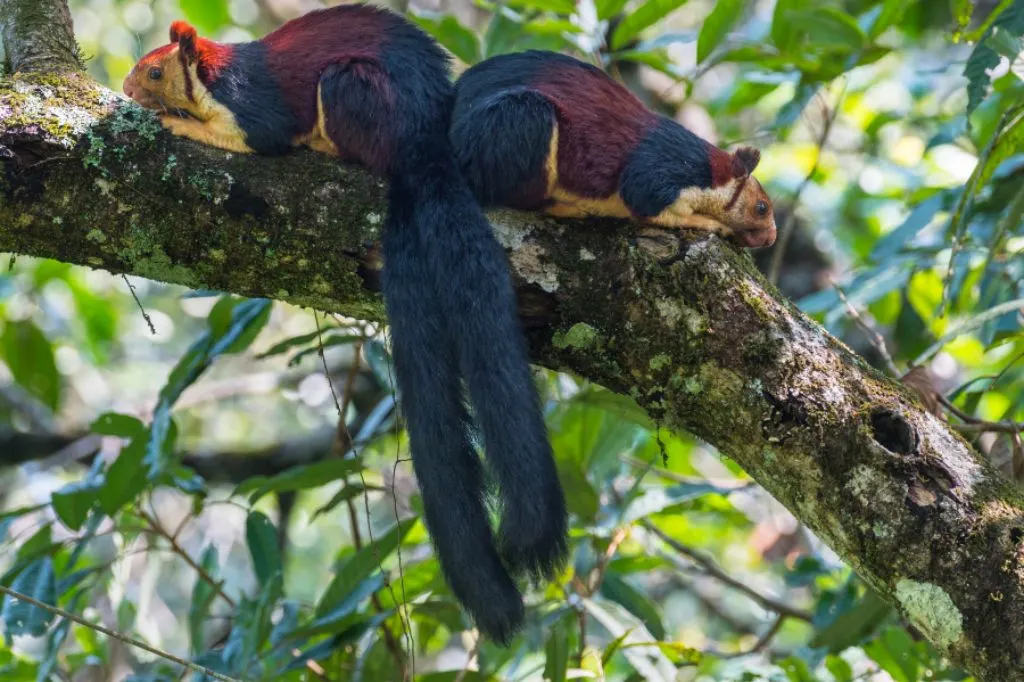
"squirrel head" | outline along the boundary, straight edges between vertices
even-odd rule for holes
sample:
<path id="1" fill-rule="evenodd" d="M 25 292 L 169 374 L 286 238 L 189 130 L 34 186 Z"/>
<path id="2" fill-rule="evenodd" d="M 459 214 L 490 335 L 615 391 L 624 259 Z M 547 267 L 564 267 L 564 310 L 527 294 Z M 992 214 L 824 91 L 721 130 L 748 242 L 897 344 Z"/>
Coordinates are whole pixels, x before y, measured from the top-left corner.
<path id="1" fill-rule="evenodd" d="M 170 42 L 144 55 L 133 68 L 125 80 L 123 86 L 124 92 L 143 107 L 184 115 L 189 115 L 202 119 L 203 108 L 202 104 L 207 86 L 215 80 L 218 72 L 226 63 L 230 55 L 230 47 L 199 37 L 195 28 L 184 21 L 175 21 L 170 28 Z"/>
<path id="2" fill-rule="evenodd" d="M 751 147 L 742 147 L 729 154 L 728 179 L 714 191 L 724 201 L 716 212 L 715 218 L 731 229 L 730 238 L 741 246 L 755 248 L 773 245 L 776 237 L 776 227 L 772 203 L 761 184 L 752 174 L 760 160 L 760 151 Z"/>

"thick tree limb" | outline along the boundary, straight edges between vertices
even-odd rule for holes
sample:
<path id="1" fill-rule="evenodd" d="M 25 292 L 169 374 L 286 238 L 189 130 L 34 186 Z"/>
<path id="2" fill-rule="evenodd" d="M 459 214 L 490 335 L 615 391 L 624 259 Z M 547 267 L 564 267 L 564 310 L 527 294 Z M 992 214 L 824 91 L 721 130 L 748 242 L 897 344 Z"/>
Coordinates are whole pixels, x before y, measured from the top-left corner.
<path id="1" fill-rule="evenodd" d="M 642 239 L 633 228 L 612 221 L 558 222 L 514 212 L 493 212 L 494 229 L 510 251 L 535 360 L 545 366 L 572 371 L 636 399 L 658 422 L 699 435 L 736 461 L 849 562 L 877 590 L 895 603 L 923 633 L 986 681 L 1007 682 L 1024 679 L 1024 498 L 955 432 L 920 406 L 912 392 L 874 371 L 768 287 L 745 256 L 716 239 Z M 0 85 L 0 249 L 185 284 L 275 299 L 380 320 L 373 251 L 383 211 L 383 182 L 308 152 L 277 159 L 234 156 L 163 134 L 149 115 L 129 106 L 115 107 L 113 95 L 78 77 L 48 78 Z"/>

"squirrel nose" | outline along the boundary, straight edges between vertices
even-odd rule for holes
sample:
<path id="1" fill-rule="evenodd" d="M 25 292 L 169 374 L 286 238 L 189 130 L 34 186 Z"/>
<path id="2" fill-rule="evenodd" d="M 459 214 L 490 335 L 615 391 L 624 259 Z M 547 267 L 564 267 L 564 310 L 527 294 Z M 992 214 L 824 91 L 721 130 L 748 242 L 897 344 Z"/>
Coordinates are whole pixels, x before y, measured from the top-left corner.
<path id="1" fill-rule="evenodd" d="M 134 85 L 130 76 L 124 80 L 123 85 L 123 90 L 126 95 L 134 99 Z"/>

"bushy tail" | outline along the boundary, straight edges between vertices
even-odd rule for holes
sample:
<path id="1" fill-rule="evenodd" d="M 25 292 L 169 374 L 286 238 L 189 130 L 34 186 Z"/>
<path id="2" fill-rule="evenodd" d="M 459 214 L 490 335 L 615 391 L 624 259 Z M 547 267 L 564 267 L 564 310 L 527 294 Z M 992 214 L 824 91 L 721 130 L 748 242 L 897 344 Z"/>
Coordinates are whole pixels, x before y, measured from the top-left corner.
<path id="1" fill-rule="evenodd" d="M 405 147 L 402 164 L 393 171 L 389 193 L 389 214 L 383 236 L 385 266 L 383 286 L 391 326 L 396 368 L 410 436 L 414 467 L 420 486 L 428 524 L 443 571 L 453 591 L 483 633 L 500 642 L 506 642 L 523 621 L 522 599 L 507 569 L 549 578 L 565 558 L 567 523 L 565 505 L 531 375 L 505 255 L 455 164 L 445 135 Z M 486 455 L 497 479 L 502 507 L 499 557 L 490 528 L 484 500 L 484 480 L 480 462 L 468 438 L 467 415 L 461 399 L 460 375 L 465 378 L 483 436 Z"/>
<path id="2" fill-rule="evenodd" d="M 420 142 L 407 152 L 394 184 L 415 200 L 413 218 L 429 274 L 434 280 L 433 291 L 458 363 L 458 369 L 467 384 L 476 419 L 483 432 L 485 455 L 497 479 L 501 503 L 500 548 L 503 559 L 514 573 L 550 579 L 565 558 L 567 522 L 565 504 L 532 375 L 506 256 L 459 169 L 446 135 Z"/>
<path id="3" fill-rule="evenodd" d="M 496 551 L 484 499 L 484 479 L 480 460 L 468 439 L 467 418 L 458 380 L 458 360 L 444 325 L 444 314 L 434 294 L 434 281 L 416 227 L 417 206 L 407 191 L 398 183 L 391 184 L 390 205 L 383 235 L 385 265 L 382 282 L 391 329 L 395 367 L 411 444 L 413 465 L 422 494 L 426 520 L 444 575 L 453 592 L 483 633 L 500 642 L 507 642 L 523 621 L 524 610 L 521 595 Z"/>

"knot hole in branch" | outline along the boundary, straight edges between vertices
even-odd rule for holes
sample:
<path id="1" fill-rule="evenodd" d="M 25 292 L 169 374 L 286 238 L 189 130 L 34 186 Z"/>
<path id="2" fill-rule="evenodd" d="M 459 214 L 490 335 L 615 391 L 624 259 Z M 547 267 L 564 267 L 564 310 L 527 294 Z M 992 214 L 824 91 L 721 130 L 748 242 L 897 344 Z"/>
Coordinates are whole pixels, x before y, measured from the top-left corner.
<path id="1" fill-rule="evenodd" d="M 871 415 L 871 426 L 874 440 L 891 452 L 899 454 L 911 454 L 917 451 L 918 443 L 918 438 L 915 430 L 904 417 L 890 410 L 875 410 Z"/>

